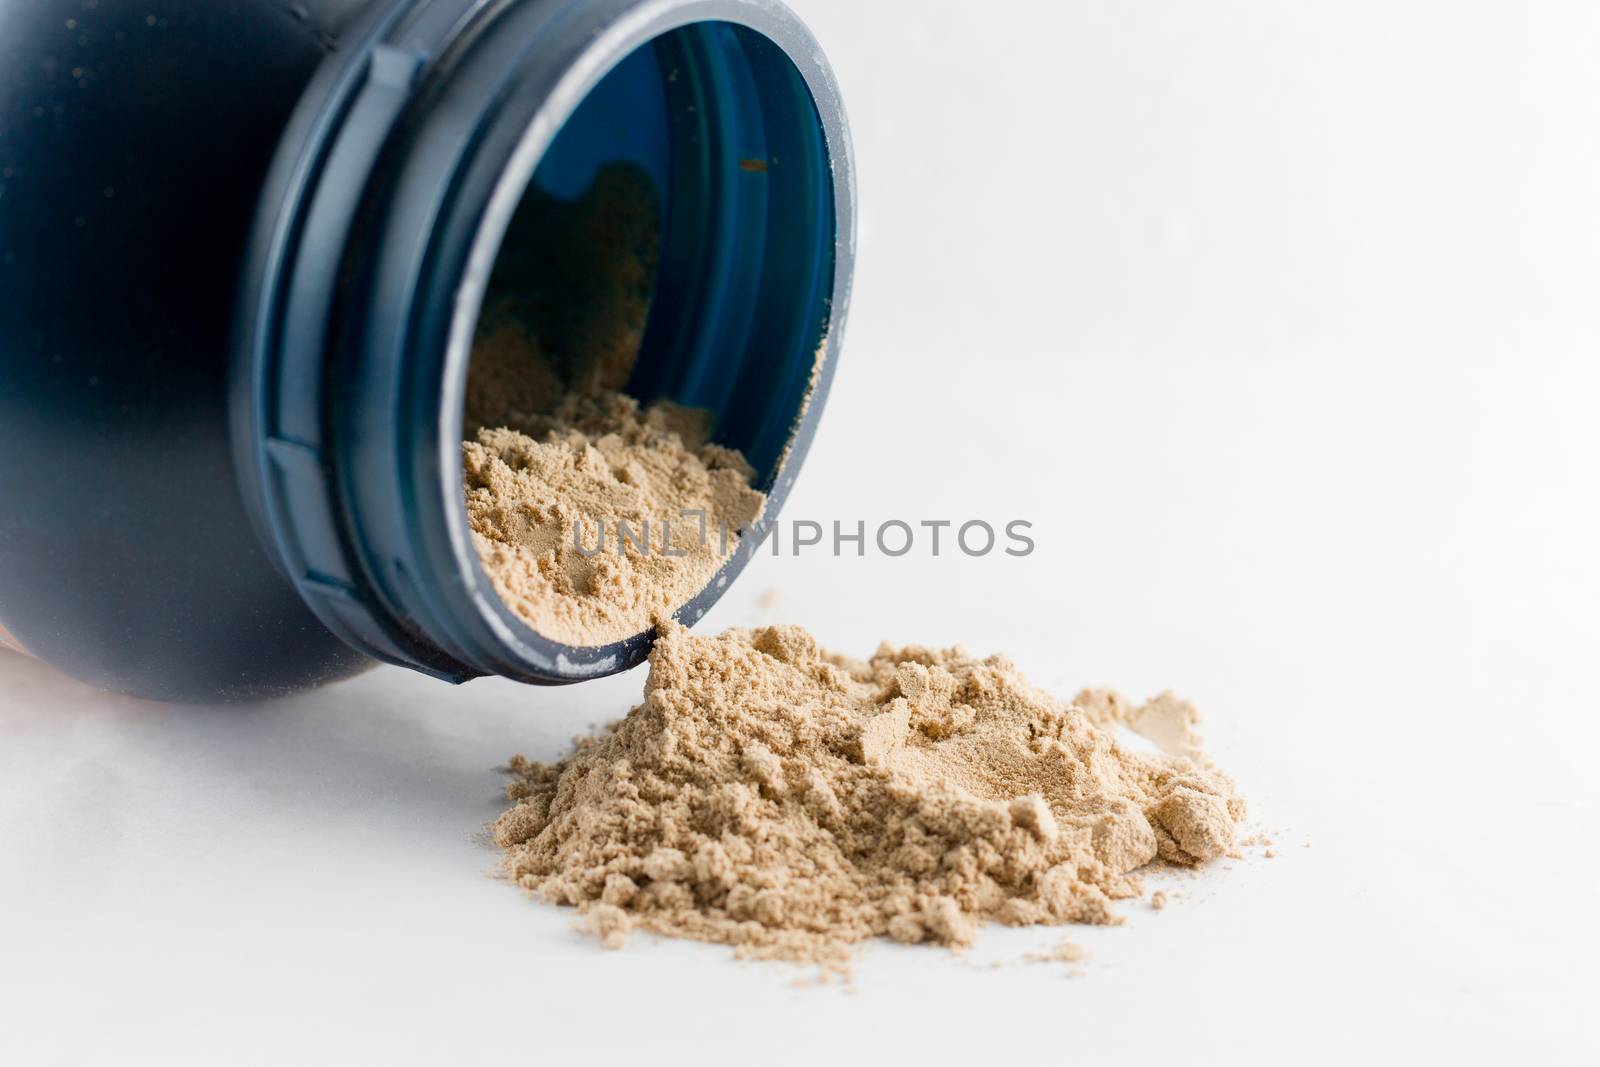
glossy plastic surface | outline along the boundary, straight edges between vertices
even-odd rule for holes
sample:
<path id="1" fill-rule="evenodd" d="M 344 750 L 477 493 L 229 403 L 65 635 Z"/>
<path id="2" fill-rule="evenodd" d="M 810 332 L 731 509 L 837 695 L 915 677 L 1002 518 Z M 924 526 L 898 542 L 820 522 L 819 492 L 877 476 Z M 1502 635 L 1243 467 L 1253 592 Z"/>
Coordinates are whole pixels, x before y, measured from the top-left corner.
<path id="1" fill-rule="evenodd" d="M 265 173 L 292 109 L 353 15 L 350 3 L 288 5 L 261 0 L 220 3 L 32 0 L 0 5 L 0 619 L 32 653 L 94 685 L 169 701 L 277 694 L 349 675 L 368 662 L 319 624 L 254 535 L 234 476 L 227 412 L 228 356 L 239 267 Z"/>

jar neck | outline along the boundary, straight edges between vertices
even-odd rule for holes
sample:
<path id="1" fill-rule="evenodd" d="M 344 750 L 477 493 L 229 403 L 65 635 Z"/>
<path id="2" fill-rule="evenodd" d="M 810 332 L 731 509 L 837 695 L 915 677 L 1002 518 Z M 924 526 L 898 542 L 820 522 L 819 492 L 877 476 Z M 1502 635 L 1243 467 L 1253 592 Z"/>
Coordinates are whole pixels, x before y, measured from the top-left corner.
<path id="1" fill-rule="evenodd" d="M 287 575 L 325 624 L 368 655 L 457 681 L 487 673 L 557 685 L 615 673 L 641 662 L 651 644 L 648 633 L 598 649 L 559 645 L 531 631 L 505 608 L 476 557 L 465 515 L 460 461 L 465 383 L 473 332 L 491 269 L 518 203 L 563 129 L 598 85 L 627 58 L 649 50 L 667 112 L 671 168 L 660 287 L 640 358 L 642 389 L 712 409 L 731 441 L 755 460 L 776 511 L 810 442 L 832 370 L 848 295 L 853 247 L 853 185 L 847 134 L 836 91 L 814 43 L 787 10 L 767 0 L 527 0 L 479 8 L 466 0 L 398 4 L 373 18 L 346 55 L 334 57 L 308 94 L 269 183 L 235 361 L 236 452 L 262 535 Z M 749 557 L 754 537 L 679 617 L 696 622 Z M 741 160 L 784 160 L 753 183 Z"/>

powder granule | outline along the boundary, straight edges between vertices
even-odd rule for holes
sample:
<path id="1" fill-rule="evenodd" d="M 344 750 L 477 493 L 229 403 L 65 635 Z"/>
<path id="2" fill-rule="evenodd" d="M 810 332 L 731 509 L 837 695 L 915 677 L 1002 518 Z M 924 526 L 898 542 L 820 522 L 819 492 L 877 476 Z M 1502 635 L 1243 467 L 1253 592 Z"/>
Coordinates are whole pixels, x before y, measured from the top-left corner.
<path id="1" fill-rule="evenodd" d="M 553 766 L 515 759 L 508 796 L 517 803 L 494 826 L 506 874 L 547 901 L 584 909 L 595 931 L 615 945 L 629 929 L 730 944 L 744 955 L 846 966 L 854 945 L 871 937 L 954 946 L 969 944 L 984 920 L 1019 925 L 1120 922 L 1112 902 L 1143 893 L 1137 870 L 1155 860 L 1196 867 L 1227 853 L 1245 806 L 1226 775 L 1192 760 L 1132 751 L 1084 711 L 1031 687 L 1005 657 L 972 658 L 962 651 L 883 647 L 866 663 L 828 654 L 801 628 L 781 626 L 700 638 L 667 623 L 653 652 L 644 701 L 620 723 L 579 743 L 576 753 Z"/>

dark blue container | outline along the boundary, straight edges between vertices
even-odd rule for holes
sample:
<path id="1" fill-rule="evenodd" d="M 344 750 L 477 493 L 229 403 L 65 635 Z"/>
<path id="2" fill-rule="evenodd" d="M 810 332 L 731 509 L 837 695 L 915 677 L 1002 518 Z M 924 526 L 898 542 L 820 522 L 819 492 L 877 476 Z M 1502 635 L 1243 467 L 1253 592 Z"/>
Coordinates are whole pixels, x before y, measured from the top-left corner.
<path id="1" fill-rule="evenodd" d="M 776 0 L 326 0 L 302 3 L 19 0 L 0 8 L 0 622 L 28 652 L 101 687 L 166 700 L 244 699 L 286 693 L 346 677 L 381 659 L 456 682 L 491 673 L 543 685 L 575 682 L 625 670 L 648 654 L 649 633 L 602 649 L 561 646 L 529 630 L 497 598 L 468 537 L 459 454 L 469 347 L 487 281 L 516 206 L 531 184 L 560 197 L 580 192 L 602 164 L 631 160 L 656 179 L 663 217 L 660 281 L 630 392 L 713 409 L 719 441 L 742 450 L 757 467 L 774 521 L 813 436 L 836 362 L 853 267 L 854 189 L 848 134 L 836 87 L 814 40 Z M 745 565 L 756 536 L 678 617 L 695 623 Z"/>

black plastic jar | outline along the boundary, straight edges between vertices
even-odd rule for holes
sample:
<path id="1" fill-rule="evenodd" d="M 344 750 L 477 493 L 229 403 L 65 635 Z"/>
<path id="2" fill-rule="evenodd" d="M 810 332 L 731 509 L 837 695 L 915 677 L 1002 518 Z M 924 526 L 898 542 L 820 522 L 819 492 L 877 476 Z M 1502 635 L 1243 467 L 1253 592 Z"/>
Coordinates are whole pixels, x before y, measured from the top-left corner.
<path id="1" fill-rule="evenodd" d="M 486 282 L 518 202 L 535 181 L 562 187 L 608 159 L 632 160 L 656 176 L 663 218 L 661 274 L 630 392 L 713 409 L 720 441 L 743 450 L 757 468 L 773 522 L 806 452 L 829 387 L 851 287 L 854 189 L 847 128 L 835 84 L 813 39 L 776 0 L 186 0 L 19 0 L 0 10 L 0 635 L 65 671 L 100 687 L 167 700 L 249 699 L 318 686 L 385 660 L 453 681 L 489 674 L 554 685 L 616 673 L 643 660 L 650 634 L 598 649 L 561 646 L 531 631 L 496 596 L 469 539 L 459 457 L 467 361 Z M 742 568 L 759 537 L 748 537 L 710 586 L 678 614 L 696 622 Z"/>

